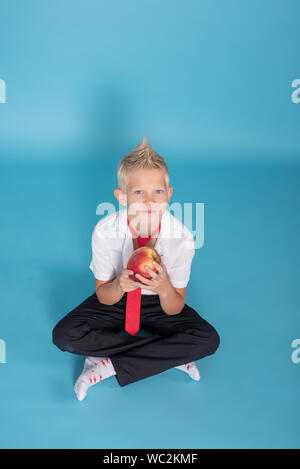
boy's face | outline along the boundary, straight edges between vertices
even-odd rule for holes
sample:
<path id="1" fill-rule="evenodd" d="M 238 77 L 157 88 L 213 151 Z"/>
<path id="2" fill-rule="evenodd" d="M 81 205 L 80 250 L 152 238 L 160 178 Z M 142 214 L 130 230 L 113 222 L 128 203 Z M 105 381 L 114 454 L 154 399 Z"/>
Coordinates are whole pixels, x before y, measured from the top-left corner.
<path id="1" fill-rule="evenodd" d="M 126 195 L 119 189 L 115 189 L 115 195 L 122 205 L 127 205 L 127 209 L 129 221 L 140 233 L 146 233 L 153 232 L 160 222 L 161 218 L 166 206 L 169 203 L 173 190 L 171 186 L 167 191 L 164 173 L 161 169 L 142 168 L 132 171 L 129 175 L 127 184 Z"/>

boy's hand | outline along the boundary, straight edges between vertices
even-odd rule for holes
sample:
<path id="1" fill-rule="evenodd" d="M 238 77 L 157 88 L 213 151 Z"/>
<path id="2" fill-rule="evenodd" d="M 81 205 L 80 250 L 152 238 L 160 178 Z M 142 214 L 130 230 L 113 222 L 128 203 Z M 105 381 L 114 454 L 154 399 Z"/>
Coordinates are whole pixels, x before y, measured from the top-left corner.
<path id="1" fill-rule="evenodd" d="M 160 295 L 164 295 L 171 285 L 166 267 L 163 263 L 159 264 L 153 261 L 153 265 L 159 273 L 154 272 L 154 270 L 145 265 L 145 270 L 151 275 L 152 279 L 147 279 L 139 274 L 136 274 L 136 276 L 143 284 L 142 288 L 147 290 L 151 290 Z"/>
<path id="2" fill-rule="evenodd" d="M 119 288 L 123 293 L 133 291 L 141 287 L 140 283 L 134 281 L 129 278 L 129 274 L 130 275 L 134 273 L 132 270 L 124 269 L 123 269 L 119 277 L 117 277 L 117 283 Z"/>

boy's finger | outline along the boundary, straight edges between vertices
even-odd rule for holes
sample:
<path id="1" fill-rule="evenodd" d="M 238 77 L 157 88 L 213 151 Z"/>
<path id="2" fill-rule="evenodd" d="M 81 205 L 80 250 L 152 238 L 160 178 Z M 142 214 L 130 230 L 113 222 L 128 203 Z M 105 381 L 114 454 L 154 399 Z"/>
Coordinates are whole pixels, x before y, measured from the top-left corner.
<path id="1" fill-rule="evenodd" d="M 150 283 L 148 283 L 153 281 L 146 278 L 139 274 L 135 274 L 137 275 L 137 277 L 143 285 L 150 285 Z"/>
<path id="2" fill-rule="evenodd" d="M 137 287 L 141 287 L 142 286 L 141 282 L 134 282 L 135 286 Z"/>

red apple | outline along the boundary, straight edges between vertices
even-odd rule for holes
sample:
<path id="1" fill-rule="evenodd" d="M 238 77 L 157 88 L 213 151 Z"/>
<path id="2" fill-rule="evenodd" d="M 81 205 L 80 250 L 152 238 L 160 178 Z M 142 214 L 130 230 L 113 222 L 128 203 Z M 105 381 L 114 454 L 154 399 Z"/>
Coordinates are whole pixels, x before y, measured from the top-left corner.
<path id="1" fill-rule="evenodd" d="M 150 269 L 153 269 L 157 274 L 158 272 L 153 265 L 153 261 L 158 262 L 156 263 L 161 264 L 161 257 L 155 249 L 148 246 L 144 246 L 136 249 L 131 255 L 128 261 L 127 269 L 131 270 L 135 273 L 128 275 L 133 280 L 139 282 L 139 278 L 136 278 L 135 274 L 138 273 L 142 276 L 148 279 L 152 278 L 150 274 L 148 274 L 144 267 L 147 265 Z"/>

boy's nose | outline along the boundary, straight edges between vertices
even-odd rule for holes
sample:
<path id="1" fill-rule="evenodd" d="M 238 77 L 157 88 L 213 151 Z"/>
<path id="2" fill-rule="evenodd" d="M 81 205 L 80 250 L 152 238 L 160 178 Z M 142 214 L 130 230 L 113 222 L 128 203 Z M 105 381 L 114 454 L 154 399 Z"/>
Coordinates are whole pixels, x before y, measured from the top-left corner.
<path id="1" fill-rule="evenodd" d="M 145 197 L 143 201 L 143 205 L 144 204 L 146 208 L 151 208 L 151 205 L 155 203 L 154 202 L 152 199 Z"/>

